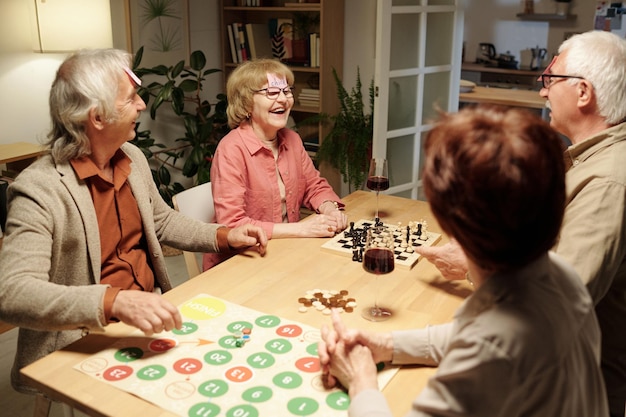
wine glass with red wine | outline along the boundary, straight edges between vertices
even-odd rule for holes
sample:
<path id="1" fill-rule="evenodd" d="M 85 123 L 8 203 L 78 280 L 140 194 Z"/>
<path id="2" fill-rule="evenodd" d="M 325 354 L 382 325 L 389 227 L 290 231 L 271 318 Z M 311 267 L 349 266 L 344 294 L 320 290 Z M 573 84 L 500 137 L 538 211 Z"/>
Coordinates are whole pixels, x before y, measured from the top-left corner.
<path id="1" fill-rule="evenodd" d="M 367 233 L 362 265 L 365 271 L 375 275 L 376 285 L 374 296 L 374 305 L 365 307 L 362 312 L 362 317 L 370 321 L 377 322 L 387 320 L 393 315 L 389 308 L 378 306 L 378 295 L 379 275 L 390 274 L 394 269 L 394 238 L 392 233 L 383 228 L 369 228 Z"/>
<path id="2" fill-rule="evenodd" d="M 390 185 L 389 181 L 387 160 L 383 158 L 372 158 L 370 162 L 370 166 L 366 183 L 367 188 L 376 192 L 376 215 L 375 217 L 378 222 L 379 219 L 379 192 L 388 189 Z"/>

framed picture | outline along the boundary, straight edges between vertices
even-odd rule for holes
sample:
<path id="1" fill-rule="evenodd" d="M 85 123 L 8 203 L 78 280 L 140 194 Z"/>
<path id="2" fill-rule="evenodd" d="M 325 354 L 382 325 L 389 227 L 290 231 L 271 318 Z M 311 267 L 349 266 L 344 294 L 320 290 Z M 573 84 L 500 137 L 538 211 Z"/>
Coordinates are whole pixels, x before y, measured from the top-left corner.
<path id="1" fill-rule="evenodd" d="M 188 61 L 190 52 L 189 39 L 189 11 L 188 0 L 126 0 L 127 4 L 131 52 L 135 54 L 140 47 L 144 48 L 141 67 L 151 67 L 162 64 L 168 66 L 173 65 L 182 60 Z"/>

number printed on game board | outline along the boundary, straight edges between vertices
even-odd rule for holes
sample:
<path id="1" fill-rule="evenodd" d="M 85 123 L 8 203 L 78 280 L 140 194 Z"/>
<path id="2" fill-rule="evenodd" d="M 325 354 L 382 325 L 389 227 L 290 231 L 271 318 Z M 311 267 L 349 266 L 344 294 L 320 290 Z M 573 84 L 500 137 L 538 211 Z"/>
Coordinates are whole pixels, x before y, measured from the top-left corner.
<path id="1" fill-rule="evenodd" d="M 208 397 L 218 397 L 224 395 L 228 390 L 228 384 L 224 381 L 216 379 L 207 381 L 199 386 L 198 391 L 199 393 Z"/>
<path id="2" fill-rule="evenodd" d="M 226 371 L 225 375 L 227 379 L 233 382 L 245 382 L 252 378 L 252 372 L 249 368 L 242 366 L 236 366 Z"/>
<path id="3" fill-rule="evenodd" d="M 207 353 L 204 358 L 205 362 L 212 365 L 219 365 L 224 364 L 228 362 L 232 359 L 232 355 L 230 352 L 223 350 L 212 351 Z"/>
<path id="4" fill-rule="evenodd" d="M 259 326 L 261 327 L 268 328 L 277 326 L 280 322 L 280 319 L 276 316 L 269 315 L 265 315 L 256 319 L 255 323 Z"/>
<path id="5" fill-rule="evenodd" d="M 181 374 L 192 374 L 197 372 L 202 369 L 202 363 L 198 360 L 194 358 L 185 358 L 180 360 L 179 360 L 174 363 L 174 370 Z"/>
<path id="6" fill-rule="evenodd" d="M 296 337 L 302 334 L 302 329 L 300 326 L 296 325 L 286 325 L 279 327 L 276 331 L 276 333 L 282 336 L 287 337 Z"/>

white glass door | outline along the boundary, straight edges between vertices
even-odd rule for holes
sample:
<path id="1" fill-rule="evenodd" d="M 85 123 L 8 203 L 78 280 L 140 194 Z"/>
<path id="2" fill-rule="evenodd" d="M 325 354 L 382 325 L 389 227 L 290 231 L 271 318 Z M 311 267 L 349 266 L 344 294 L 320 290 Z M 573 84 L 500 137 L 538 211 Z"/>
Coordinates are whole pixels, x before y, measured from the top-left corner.
<path id="1" fill-rule="evenodd" d="M 420 178 L 423 158 L 422 147 L 423 138 L 438 111 L 457 111 L 462 52 L 463 20 L 461 0 L 378 0 L 377 8 L 376 58 L 373 157 L 386 157 L 389 162 L 389 175 L 391 186 L 386 193 L 416 199 L 423 198 Z"/>

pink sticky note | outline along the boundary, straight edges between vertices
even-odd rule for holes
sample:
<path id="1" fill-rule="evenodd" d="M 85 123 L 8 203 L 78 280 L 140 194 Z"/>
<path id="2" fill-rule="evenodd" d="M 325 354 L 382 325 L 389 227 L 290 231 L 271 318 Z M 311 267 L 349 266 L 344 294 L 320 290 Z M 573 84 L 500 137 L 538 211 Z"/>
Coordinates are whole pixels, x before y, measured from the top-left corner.
<path id="1" fill-rule="evenodd" d="M 278 77 L 274 74 L 269 74 L 268 72 L 267 76 L 268 82 L 268 87 L 277 87 L 282 88 L 287 87 L 287 83 L 285 78 L 280 78 Z"/>

